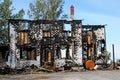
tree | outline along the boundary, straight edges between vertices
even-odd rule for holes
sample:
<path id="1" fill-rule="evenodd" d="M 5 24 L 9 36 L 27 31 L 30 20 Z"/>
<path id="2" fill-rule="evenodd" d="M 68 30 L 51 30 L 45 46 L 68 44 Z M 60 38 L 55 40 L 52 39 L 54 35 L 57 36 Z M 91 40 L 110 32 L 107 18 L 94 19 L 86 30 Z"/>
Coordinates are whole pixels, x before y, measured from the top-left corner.
<path id="1" fill-rule="evenodd" d="M 107 51 L 106 55 L 107 61 L 107 62 L 111 61 L 111 53 Z"/>
<path id="2" fill-rule="evenodd" d="M 8 26 L 7 22 L 8 24 L 8 19 L 13 18 L 23 18 L 24 14 L 24 10 L 22 9 L 17 13 L 16 14 L 12 14 L 12 11 L 16 9 L 12 6 L 12 0 L 2 0 L 4 1 L 0 1 L 0 46 L 4 44 L 4 45 L 7 44 L 8 40 Z"/>
<path id="3" fill-rule="evenodd" d="M 63 7 L 64 1 L 62 0 L 36 0 L 36 2 L 32 3 L 29 4 L 29 8 L 28 12 L 29 18 L 35 19 L 35 20 L 39 19 L 48 20 L 54 20 L 58 19 L 63 11 L 63 9 L 62 11 Z"/>

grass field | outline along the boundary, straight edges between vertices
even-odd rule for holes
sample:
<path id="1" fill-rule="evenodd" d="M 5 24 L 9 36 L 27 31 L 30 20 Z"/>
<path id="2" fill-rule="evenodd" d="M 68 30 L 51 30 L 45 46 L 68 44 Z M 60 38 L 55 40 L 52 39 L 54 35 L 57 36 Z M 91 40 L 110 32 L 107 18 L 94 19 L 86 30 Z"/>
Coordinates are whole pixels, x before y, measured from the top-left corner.
<path id="1" fill-rule="evenodd" d="M 0 78 L 7 78 L 11 75 L 6 74 L 0 74 Z"/>

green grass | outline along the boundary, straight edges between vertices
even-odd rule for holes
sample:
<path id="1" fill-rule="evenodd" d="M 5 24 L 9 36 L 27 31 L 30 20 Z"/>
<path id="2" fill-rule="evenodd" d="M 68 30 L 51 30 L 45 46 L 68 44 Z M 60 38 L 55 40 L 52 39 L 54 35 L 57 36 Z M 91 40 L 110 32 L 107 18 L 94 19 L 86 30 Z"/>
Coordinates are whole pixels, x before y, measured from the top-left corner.
<path id="1" fill-rule="evenodd" d="M 10 76 L 7 74 L 0 74 L 0 78 L 8 78 Z"/>

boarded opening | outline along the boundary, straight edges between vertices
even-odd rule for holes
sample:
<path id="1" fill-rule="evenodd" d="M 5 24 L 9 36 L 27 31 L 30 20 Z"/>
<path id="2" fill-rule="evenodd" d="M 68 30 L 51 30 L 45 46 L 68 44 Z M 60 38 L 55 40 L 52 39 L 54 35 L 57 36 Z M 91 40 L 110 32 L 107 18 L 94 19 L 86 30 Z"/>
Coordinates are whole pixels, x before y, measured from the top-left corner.
<path id="1" fill-rule="evenodd" d="M 23 47 L 21 47 L 20 50 L 20 58 L 24 60 L 36 60 L 36 52 L 35 48 Z"/>
<path id="2" fill-rule="evenodd" d="M 30 42 L 30 40 L 28 34 L 28 30 L 25 30 L 21 31 L 18 33 L 17 44 L 20 45 L 29 44 Z"/>

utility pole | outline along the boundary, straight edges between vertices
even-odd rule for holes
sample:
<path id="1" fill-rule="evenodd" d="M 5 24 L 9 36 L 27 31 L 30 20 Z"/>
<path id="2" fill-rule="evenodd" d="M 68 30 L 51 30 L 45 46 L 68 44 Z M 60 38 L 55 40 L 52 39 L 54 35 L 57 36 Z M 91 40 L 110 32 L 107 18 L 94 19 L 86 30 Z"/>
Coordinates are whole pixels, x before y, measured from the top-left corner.
<path id="1" fill-rule="evenodd" d="M 115 69 L 115 55 L 114 48 L 114 44 L 112 44 L 113 54 L 113 69 Z"/>

